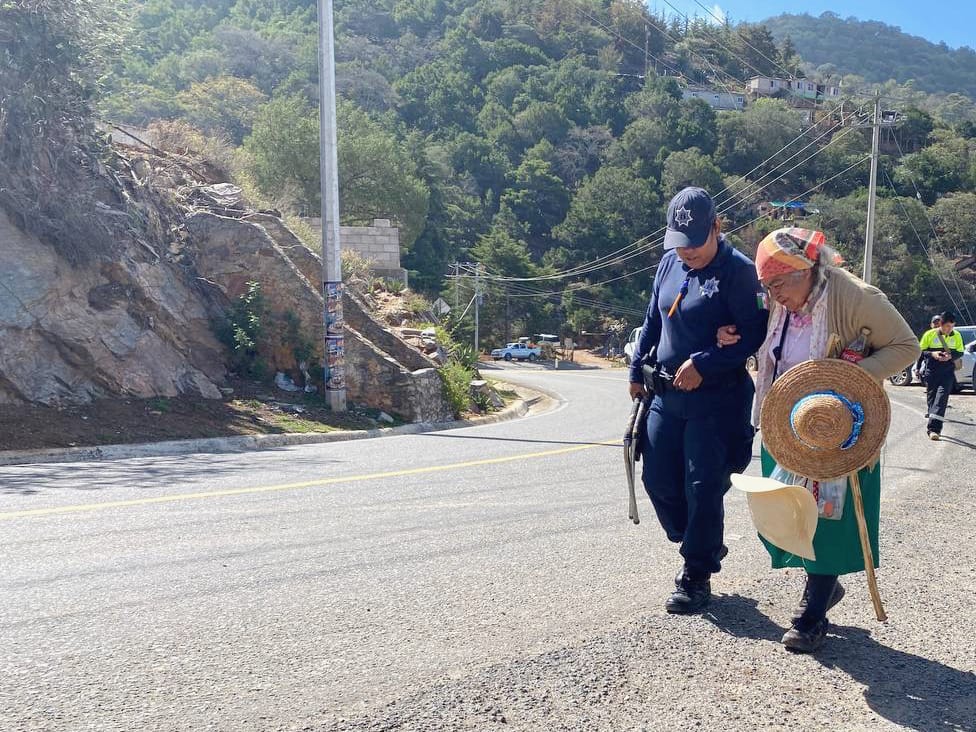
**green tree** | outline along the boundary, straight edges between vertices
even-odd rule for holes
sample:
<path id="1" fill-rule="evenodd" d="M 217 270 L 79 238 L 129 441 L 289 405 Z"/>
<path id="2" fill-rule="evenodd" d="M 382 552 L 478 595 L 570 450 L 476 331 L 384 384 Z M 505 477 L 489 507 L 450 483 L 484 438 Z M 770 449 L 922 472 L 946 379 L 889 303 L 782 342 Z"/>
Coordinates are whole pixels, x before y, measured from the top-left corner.
<path id="1" fill-rule="evenodd" d="M 976 241 L 973 236 L 976 231 L 976 194 L 969 192 L 955 192 L 941 198 L 931 207 L 931 220 L 945 251 L 954 256 L 971 255 L 976 254 Z"/>
<path id="2" fill-rule="evenodd" d="M 574 252 L 580 261 L 592 259 L 622 248 L 655 231 L 662 222 L 660 199 L 649 181 L 639 177 L 629 168 L 603 166 L 591 177 L 586 180 L 574 197 L 565 221 L 556 228 L 554 235 Z"/>
<path id="3" fill-rule="evenodd" d="M 319 209 L 320 190 L 319 181 L 319 128 L 317 111 L 300 95 L 291 95 L 273 99 L 257 111 L 251 133 L 243 142 L 248 158 L 248 168 L 260 188 L 269 195 L 292 191 L 300 203 L 315 211 Z"/>
<path id="4" fill-rule="evenodd" d="M 424 227 L 427 211 L 429 191 L 416 176 L 415 165 L 393 136 L 364 112 L 348 102 L 341 102 L 337 108 L 338 128 L 339 194 L 343 222 L 350 224 L 365 224 L 377 217 L 390 217 L 401 227 L 401 244 L 408 249 Z M 319 115 L 302 97 L 290 96 L 273 100 L 259 109 L 251 135 L 245 141 L 250 170 L 260 188 L 271 196 L 291 189 L 297 193 L 297 202 L 316 212 L 320 207 L 319 158 Z"/>
<path id="5" fill-rule="evenodd" d="M 503 220 L 510 220 L 507 216 L 522 224 L 534 252 L 541 256 L 545 241 L 549 238 L 550 230 L 564 218 L 569 204 L 570 194 L 563 182 L 554 172 L 555 151 L 551 143 L 543 141 L 528 151 L 521 165 L 516 169 L 512 186 L 502 194 L 500 201 L 500 214 Z"/>
<path id="6" fill-rule="evenodd" d="M 894 179 L 901 184 L 908 186 L 913 190 L 917 186 L 924 202 L 930 206 L 938 197 L 971 185 L 970 175 L 971 155 L 970 145 L 964 139 L 955 137 L 946 138 L 919 151 L 905 156 L 895 170 Z"/>
<path id="7" fill-rule="evenodd" d="M 665 125 L 655 119 L 641 117 L 630 123 L 619 138 L 611 146 L 607 154 L 609 163 L 618 167 L 627 166 L 633 168 L 637 175 L 646 178 L 658 178 L 664 160 L 671 151 L 668 131 Z"/>
<path id="8" fill-rule="evenodd" d="M 718 120 L 718 136 L 719 140 L 716 157 L 724 172 L 739 175 L 744 175 L 772 156 L 794 138 L 801 131 L 801 122 L 798 114 L 787 107 L 784 101 L 770 99 L 759 99 L 742 112 L 732 112 L 721 114 Z"/>
<path id="9" fill-rule="evenodd" d="M 225 133 L 235 145 L 239 145 L 250 130 L 259 107 L 267 101 L 266 96 L 253 84 L 245 80 L 231 76 L 220 76 L 200 82 L 193 83 L 188 90 L 178 95 L 177 100 L 183 110 L 184 117 L 190 124 L 211 135 Z"/>
<path id="10" fill-rule="evenodd" d="M 721 170 L 717 167 L 709 156 L 702 154 L 698 148 L 694 147 L 687 150 L 671 153 L 665 161 L 663 168 L 661 184 L 663 197 L 669 199 L 684 187 L 692 185 L 701 187 L 710 192 L 716 193 L 724 188 Z"/>
<path id="11" fill-rule="evenodd" d="M 517 290 L 515 298 L 507 285 L 487 280 L 481 305 L 480 320 L 482 329 L 481 340 L 485 345 L 500 345 L 505 341 L 532 331 L 531 325 L 542 310 L 545 301 L 535 298 L 518 296 L 524 290 Z M 482 266 L 483 270 L 493 276 L 518 277 L 532 277 L 537 271 L 530 257 L 527 243 L 494 226 L 491 231 L 480 239 L 470 252 L 471 258 Z"/>
<path id="12" fill-rule="evenodd" d="M 430 191 L 417 176 L 416 164 L 393 134 L 351 103 L 341 102 L 338 108 L 338 158 L 340 185 L 340 201 L 344 219 L 351 223 L 368 224 L 374 217 L 389 217 L 399 225 L 401 246 L 408 249 L 423 229 L 427 215 Z"/>
<path id="13" fill-rule="evenodd" d="M 421 67 L 402 77 L 394 83 L 394 89 L 402 100 L 400 112 L 405 121 L 429 132 L 441 131 L 445 128 L 471 129 L 481 101 L 481 90 L 467 72 L 442 59 Z"/>
<path id="14" fill-rule="evenodd" d="M 544 140 L 554 144 L 559 144 L 564 139 L 570 128 L 571 123 L 556 104 L 549 102 L 532 102 L 521 112 L 516 115 L 513 120 L 513 125 L 527 147 Z"/>

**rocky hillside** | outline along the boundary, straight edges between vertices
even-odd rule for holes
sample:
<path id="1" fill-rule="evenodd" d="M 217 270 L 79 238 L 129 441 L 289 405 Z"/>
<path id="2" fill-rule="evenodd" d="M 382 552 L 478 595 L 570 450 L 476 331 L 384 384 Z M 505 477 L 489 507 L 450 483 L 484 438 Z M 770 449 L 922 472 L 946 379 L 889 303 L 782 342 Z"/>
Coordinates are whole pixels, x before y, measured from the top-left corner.
<path id="1" fill-rule="evenodd" d="M 213 182 L 217 175 L 199 160 L 149 147 L 115 149 L 113 176 L 122 188 L 91 197 L 92 217 L 133 219 L 131 236 L 87 244 L 88 257 L 73 260 L 0 210 L 0 392 L 0 403 L 78 404 L 101 398 L 194 395 L 217 399 L 230 367 L 241 368 L 232 336 L 222 342 L 216 335 L 234 329 L 235 305 L 255 284 L 261 293 L 260 330 L 252 349 L 263 379 L 283 372 L 295 383 L 321 387 L 323 301 L 318 288 L 322 263 L 275 214 L 251 210 L 233 185 Z M 347 297 L 346 348 L 349 399 L 418 421 L 436 421 L 451 418 L 433 361 L 403 342 L 354 298 Z M 149 221 L 167 234 L 166 247 L 150 244 L 139 222 Z"/>

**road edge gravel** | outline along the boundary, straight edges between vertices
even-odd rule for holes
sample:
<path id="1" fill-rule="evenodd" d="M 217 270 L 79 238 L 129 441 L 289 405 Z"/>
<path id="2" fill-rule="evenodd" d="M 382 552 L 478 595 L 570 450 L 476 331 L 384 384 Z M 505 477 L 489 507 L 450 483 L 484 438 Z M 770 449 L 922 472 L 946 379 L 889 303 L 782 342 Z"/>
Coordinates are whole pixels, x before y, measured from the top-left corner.
<path id="1" fill-rule="evenodd" d="M 540 413 L 556 407 L 561 400 L 554 395 L 522 386 L 498 381 L 517 393 L 519 398 L 496 413 L 447 422 L 409 424 L 400 426 L 365 430 L 345 430 L 327 433 L 298 433 L 249 435 L 179 440 L 145 443 L 12 451 L 0 451 L 0 466 L 117 460 L 146 457 L 160 457 L 197 454 L 248 452 L 300 445 L 319 444 L 423 433 L 494 424 L 524 417 L 530 412 Z"/>

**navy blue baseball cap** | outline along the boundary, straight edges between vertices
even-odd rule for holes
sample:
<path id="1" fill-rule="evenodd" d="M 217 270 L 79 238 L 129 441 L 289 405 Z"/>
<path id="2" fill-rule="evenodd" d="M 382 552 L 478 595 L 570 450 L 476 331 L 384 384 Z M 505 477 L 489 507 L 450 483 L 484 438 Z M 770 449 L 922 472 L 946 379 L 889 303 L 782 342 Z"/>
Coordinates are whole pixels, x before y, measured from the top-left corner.
<path id="1" fill-rule="evenodd" d="M 669 205 L 667 215 L 667 228 L 664 240 L 664 248 L 667 250 L 679 248 L 696 248 L 705 244 L 716 219 L 716 211 L 714 203 L 709 195 L 704 189 L 696 187 L 686 187 L 673 197 Z"/>

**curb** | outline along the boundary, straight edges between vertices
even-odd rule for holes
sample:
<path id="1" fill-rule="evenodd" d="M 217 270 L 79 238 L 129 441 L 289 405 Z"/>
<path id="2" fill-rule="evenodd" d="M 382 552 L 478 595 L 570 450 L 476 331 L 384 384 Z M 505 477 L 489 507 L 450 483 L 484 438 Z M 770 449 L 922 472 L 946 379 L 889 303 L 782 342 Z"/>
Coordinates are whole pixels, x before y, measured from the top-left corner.
<path id="1" fill-rule="evenodd" d="M 547 400 L 548 395 L 520 386 L 509 385 L 519 393 L 520 398 L 497 413 L 448 422 L 408 424 L 396 427 L 341 431 L 326 433 L 299 433 L 248 435 L 168 441 L 149 443 L 106 445 L 93 447 L 54 448 L 18 451 L 0 451 L 0 466 L 71 462 L 103 461 L 147 457 L 160 457 L 201 453 L 234 453 L 264 450 L 297 445 L 319 444 L 402 435 L 407 435 L 500 423 L 525 416 L 532 407 Z"/>

